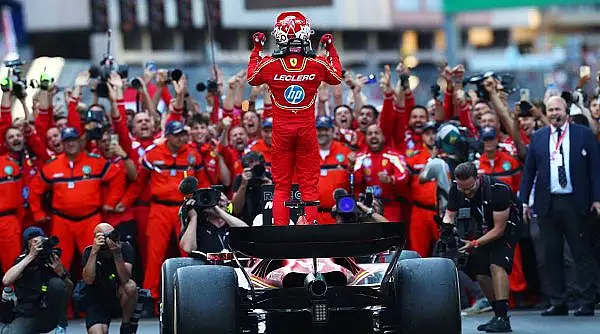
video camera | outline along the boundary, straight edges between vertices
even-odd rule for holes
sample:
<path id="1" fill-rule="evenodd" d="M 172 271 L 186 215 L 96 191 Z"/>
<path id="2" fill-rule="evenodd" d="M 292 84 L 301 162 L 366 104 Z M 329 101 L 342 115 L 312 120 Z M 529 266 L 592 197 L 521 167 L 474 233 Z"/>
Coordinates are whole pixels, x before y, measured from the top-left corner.
<path id="1" fill-rule="evenodd" d="M 196 86 L 196 90 L 199 92 L 203 92 L 206 91 L 210 93 L 216 93 L 218 90 L 218 83 L 215 81 L 211 80 L 207 80 L 206 83 L 202 82 L 198 82 Z"/>
<path id="2" fill-rule="evenodd" d="M 107 52 L 98 66 L 92 64 L 89 69 L 90 78 L 94 78 L 99 80 L 96 86 L 96 92 L 99 97 L 108 98 L 108 80 L 112 72 L 115 71 L 119 74 L 122 79 L 126 79 L 128 76 L 129 66 L 124 64 L 122 65 L 118 65 L 116 60 L 110 53 L 111 44 L 110 40 L 112 31 L 109 29 L 107 32 Z"/>
<path id="3" fill-rule="evenodd" d="M 501 83 L 504 88 L 504 92 L 510 95 L 515 92 L 518 88 L 514 84 L 514 75 L 507 73 L 497 73 L 490 71 L 480 74 L 474 75 L 469 77 L 464 80 L 463 85 L 471 84 L 476 86 L 476 91 L 479 98 L 485 101 L 489 101 L 490 97 L 483 83 L 487 79 L 491 77 L 498 79 Z"/>
<path id="4" fill-rule="evenodd" d="M 5 61 L 4 65 L 9 68 L 9 76 L 5 78 L 0 81 L 0 87 L 3 92 L 7 92 L 11 90 L 11 88 L 16 97 L 20 99 L 24 98 L 26 95 L 27 83 L 21 78 L 22 70 L 22 66 L 26 63 L 18 58 L 17 59 Z"/>
<path id="5" fill-rule="evenodd" d="M 359 202 L 370 208 L 373 208 L 373 192 L 368 189 L 365 193 L 360 193 L 358 199 L 349 193 L 344 189 L 335 189 L 334 196 L 336 203 L 336 210 L 332 214 L 333 217 L 340 216 L 342 223 L 354 223 L 367 215 L 357 206 Z"/>
<path id="6" fill-rule="evenodd" d="M 60 257 L 62 253 L 61 249 L 56 247 L 59 243 L 59 238 L 55 236 L 51 236 L 49 237 L 44 237 L 42 240 L 42 250 L 39 251 L 38 255 L 41 262 L 46 263 L 50 263 L 54 254 Z"/>
<path id="7" fill-rule="evenodd" d="M 198 212 L 218 205 L 222 190 L 223 192 L 222 186 L 218 185 L 214 185 L 208 188 L 197 189 L 198 181 L 194 176 L 189 176 L 184 178 L 179 185 L 179 192 L 187 198 L 183 205 L 183 208 L 188 210 L 192 208 Z M 193 205 L 192 202 L 189 200 L 193 200 Z"/>
<path id="8" fill-rule="evenodd" d="M 435 247 L 435 256 L 446 258 L 453 260 L 459 270 L 465 268 L 468 262 L 469 254 L 460 252 L 457 250 L 465 245 L 460 236 L 456 227 L 452 224 L 443 223 L 441 217 L 435 214 L 434 219 L 440 230 L 440 238 Z"/>

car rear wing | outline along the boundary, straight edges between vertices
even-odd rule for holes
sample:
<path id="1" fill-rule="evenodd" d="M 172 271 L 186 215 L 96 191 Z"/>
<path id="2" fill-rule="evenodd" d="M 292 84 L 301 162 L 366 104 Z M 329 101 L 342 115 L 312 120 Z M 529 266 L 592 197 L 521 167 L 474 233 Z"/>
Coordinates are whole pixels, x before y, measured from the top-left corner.
<path id="1" fill-rule="evenodd" d="M 231 250 L 251 257 L 267 259 L 329 258 L 334 257 L 343 257 L 364 256 L 379 253 L 396 246 L 401 251 L 405 242 L 406 233 L 404 223 L 358 223 L 323 225 L 270 226 L 246 227 L 234 227 L 230 229 L 229 238 Z"/>

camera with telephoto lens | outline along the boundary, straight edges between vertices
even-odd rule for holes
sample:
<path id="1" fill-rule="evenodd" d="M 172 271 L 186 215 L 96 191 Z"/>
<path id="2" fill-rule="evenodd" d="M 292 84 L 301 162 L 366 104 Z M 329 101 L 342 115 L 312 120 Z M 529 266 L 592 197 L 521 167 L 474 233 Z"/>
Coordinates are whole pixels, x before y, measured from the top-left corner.
<path id="1" fill-rule="evenodd" d="M 438 257 L 441 257 L 451 259 L 459 270 L 464 269 L 468 263 L 469 255 L 468 253 L 460 253 L 458 250 L 465 245 L 461 238 L 455 225 L 451 224 L 443 223 L 441 217 L 437 216 L 434 216 L 434 221 L 439 225 L 440 237 L 436 245 L 434 254 Z"/>
<path id="2" fill-rule="evenodd" d="M 183 71 L 180 69 L 175 69 L 171 70 L 167 70 L 167 79 L 166 83 L 169 84 L 170 84 L 173 82 L 178 82 L 181 78 L 183 75 Z"/>
<path id="3" fill-rule="evenodd" d="M 105 239 L 105 241 L 104 245 L 101 246 L 101 249 L 105 250 L 108 249 L 107 239 L 109 239 L 116 243 L 116 242 L 120 242 L 120 235 L 117 230 L 112 230 L 111 232 L 107 232 L 103 234 Z"/>
<path id="4" fill-rule="evenodd" d="M 22 66 L 26 63 L 18 59 L 13 60 L 5 61 L 4 65 L 9 68 L 9 77 L 3 78 L 0 82 L 0 87 L 3 92 L 7 92 L 11 90 L 16 97 L 20 99 L 24 98 L 26 95 L 27 83 L 21 78 L 22 70 Z"/>
<path id="5" fill-rule="evenodd" d="M 261 153 L 254 151 L 249 151 L 242 159 L 242 164 L 243 168 L 251 168 L 251 172 L 252 176 L 250 180 L 252 182 L 262 182 L 266 174 L 266 169 L 264 157 Z M 254 164 L 255 162 L 259 162 L 258 164 Z"/>
<path id="6" fill-rule="evenodd" d="M 515 92 L 519 88 L 514 85 L 514 77 L 512 74 L 504 73 L 497 73 L 490 71 L 480 74 L 474 75 L 469 77 L 464 80 L 463 85 L 465 86 L 469 84 L 476 86 L 476 92 L 479 98 L 485 101 L 490 101 L 490 96 L 484 85 L 485 80 L 491 77 L 498 79 L 503 87 L 504 92 L 510 95 Z"/>
<path id="7" fill-rule="evenodd" d="M 54 254 L 60 257 L 62 253 L 61 249 L 56 247 L 59 243 L 58 237 L 54 236 L 44 237 L 41 245 L 42 249 L 38 252 L 38 256 L 41 262 L 46 263 L 51 263 L 52 257 Z"/>
<path id="8" fill-rule="evenodd" d="M 116 60 L 111 54 L 110 43 L 111 30 L 107 30 L 107 51 L 100 63 L 99 66 L 91 65 L 89 69 L 90 78 L 99 80 L 96 86 L 96 94 L 100 97 L 107 98 L 109 93 L 108 88 L 108 80 L 113 71 L 117 72 L 122 79 L 126 79 L 128 76 L 129 66 L 125 64 L 119 66 Z"/>
<path id="9" fill-rule="evenodd" d="M 210 93 L 216 93 L 218 90 L 218 83 L 215 81 L 211 80 L 207 80 L 206 83 L 202 82 L 197 83 L 196 88 L 197 91 L 200 92 L 208 91 Z"/>

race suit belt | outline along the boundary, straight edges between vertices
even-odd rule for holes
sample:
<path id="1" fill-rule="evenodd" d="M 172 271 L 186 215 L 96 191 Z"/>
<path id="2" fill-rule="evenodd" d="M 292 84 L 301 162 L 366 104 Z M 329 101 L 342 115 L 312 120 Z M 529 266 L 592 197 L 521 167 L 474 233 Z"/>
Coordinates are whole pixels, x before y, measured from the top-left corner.
<path id="1" fill-rule="evenodd" d="M 415 206 L 425 210 L 437 212 L 438 210 L 436 206 L 434 205 L 430 205 L 426 204 L 416 201 L 413 200 L 412 203 Z"/>
<path id="2" fill-rule="evenodd" d="M 154 203 L 163 205 L 168 206 L 178 206 L 176 207 L 183 205 L 183 201 L 176 201 L 162 200 L 155 197 L 154 197 L 150 200 Z"/>
<path id="3" fill-rule="evenodd" d="M 16 214 L 16 210 L 15 209 L 11 209 L 13 210 L 0 211 L 0 217 L 8 216 L 10 215 L 14 215 Z"/>
<path id="4" fill-rule="evenodd" d="M 136 200 L 134 203 L 134 206 L 141 206 L 146 207 L 150 205 L 151 204 L 147 201 L 140 200 Z"/>
<path id="5" fill-rule="evenodd" d="M 394 198 L 381 198 L 382 203 L 385 204 L 396 202 L 399 202 L 407 204 L 411 204 L 411 202 L 407 199 L 401 196 L 398 196 Z"/>
<path id="6" fill-rule="evenodd" d="M 62 218 L 65 219 L 76 222 L 82 221 L 86 219 L 90 218 L 100 213 L 100 208 L 95 209 L 95 210 L 85 215 L 81 216 L 74 216 L 68 215 L 58 210 L 53 208 L 52 211 L 53 214 Z"/>

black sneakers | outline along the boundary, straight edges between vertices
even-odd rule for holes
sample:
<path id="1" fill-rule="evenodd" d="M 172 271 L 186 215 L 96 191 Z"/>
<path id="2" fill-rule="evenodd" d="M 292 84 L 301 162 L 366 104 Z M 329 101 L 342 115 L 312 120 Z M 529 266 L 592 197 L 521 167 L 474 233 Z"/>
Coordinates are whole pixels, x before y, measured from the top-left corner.
<path id="1" fill-rule="evenodd" d="M 126 323 L 122 323 L 120 329 L 120 334 L 135 334 L 137 331 L 138 325 L 136 324 Z"/>
<path id="2" fill-rule="evenodd" d="M 478 326 L 477 329 L 479 331 L 484 331 L 490 333 L 500 333 L 513 332 L 510 325 L 510 321 L 508 317 L 493 317 L 491 320 L 484 324 Z"/>

